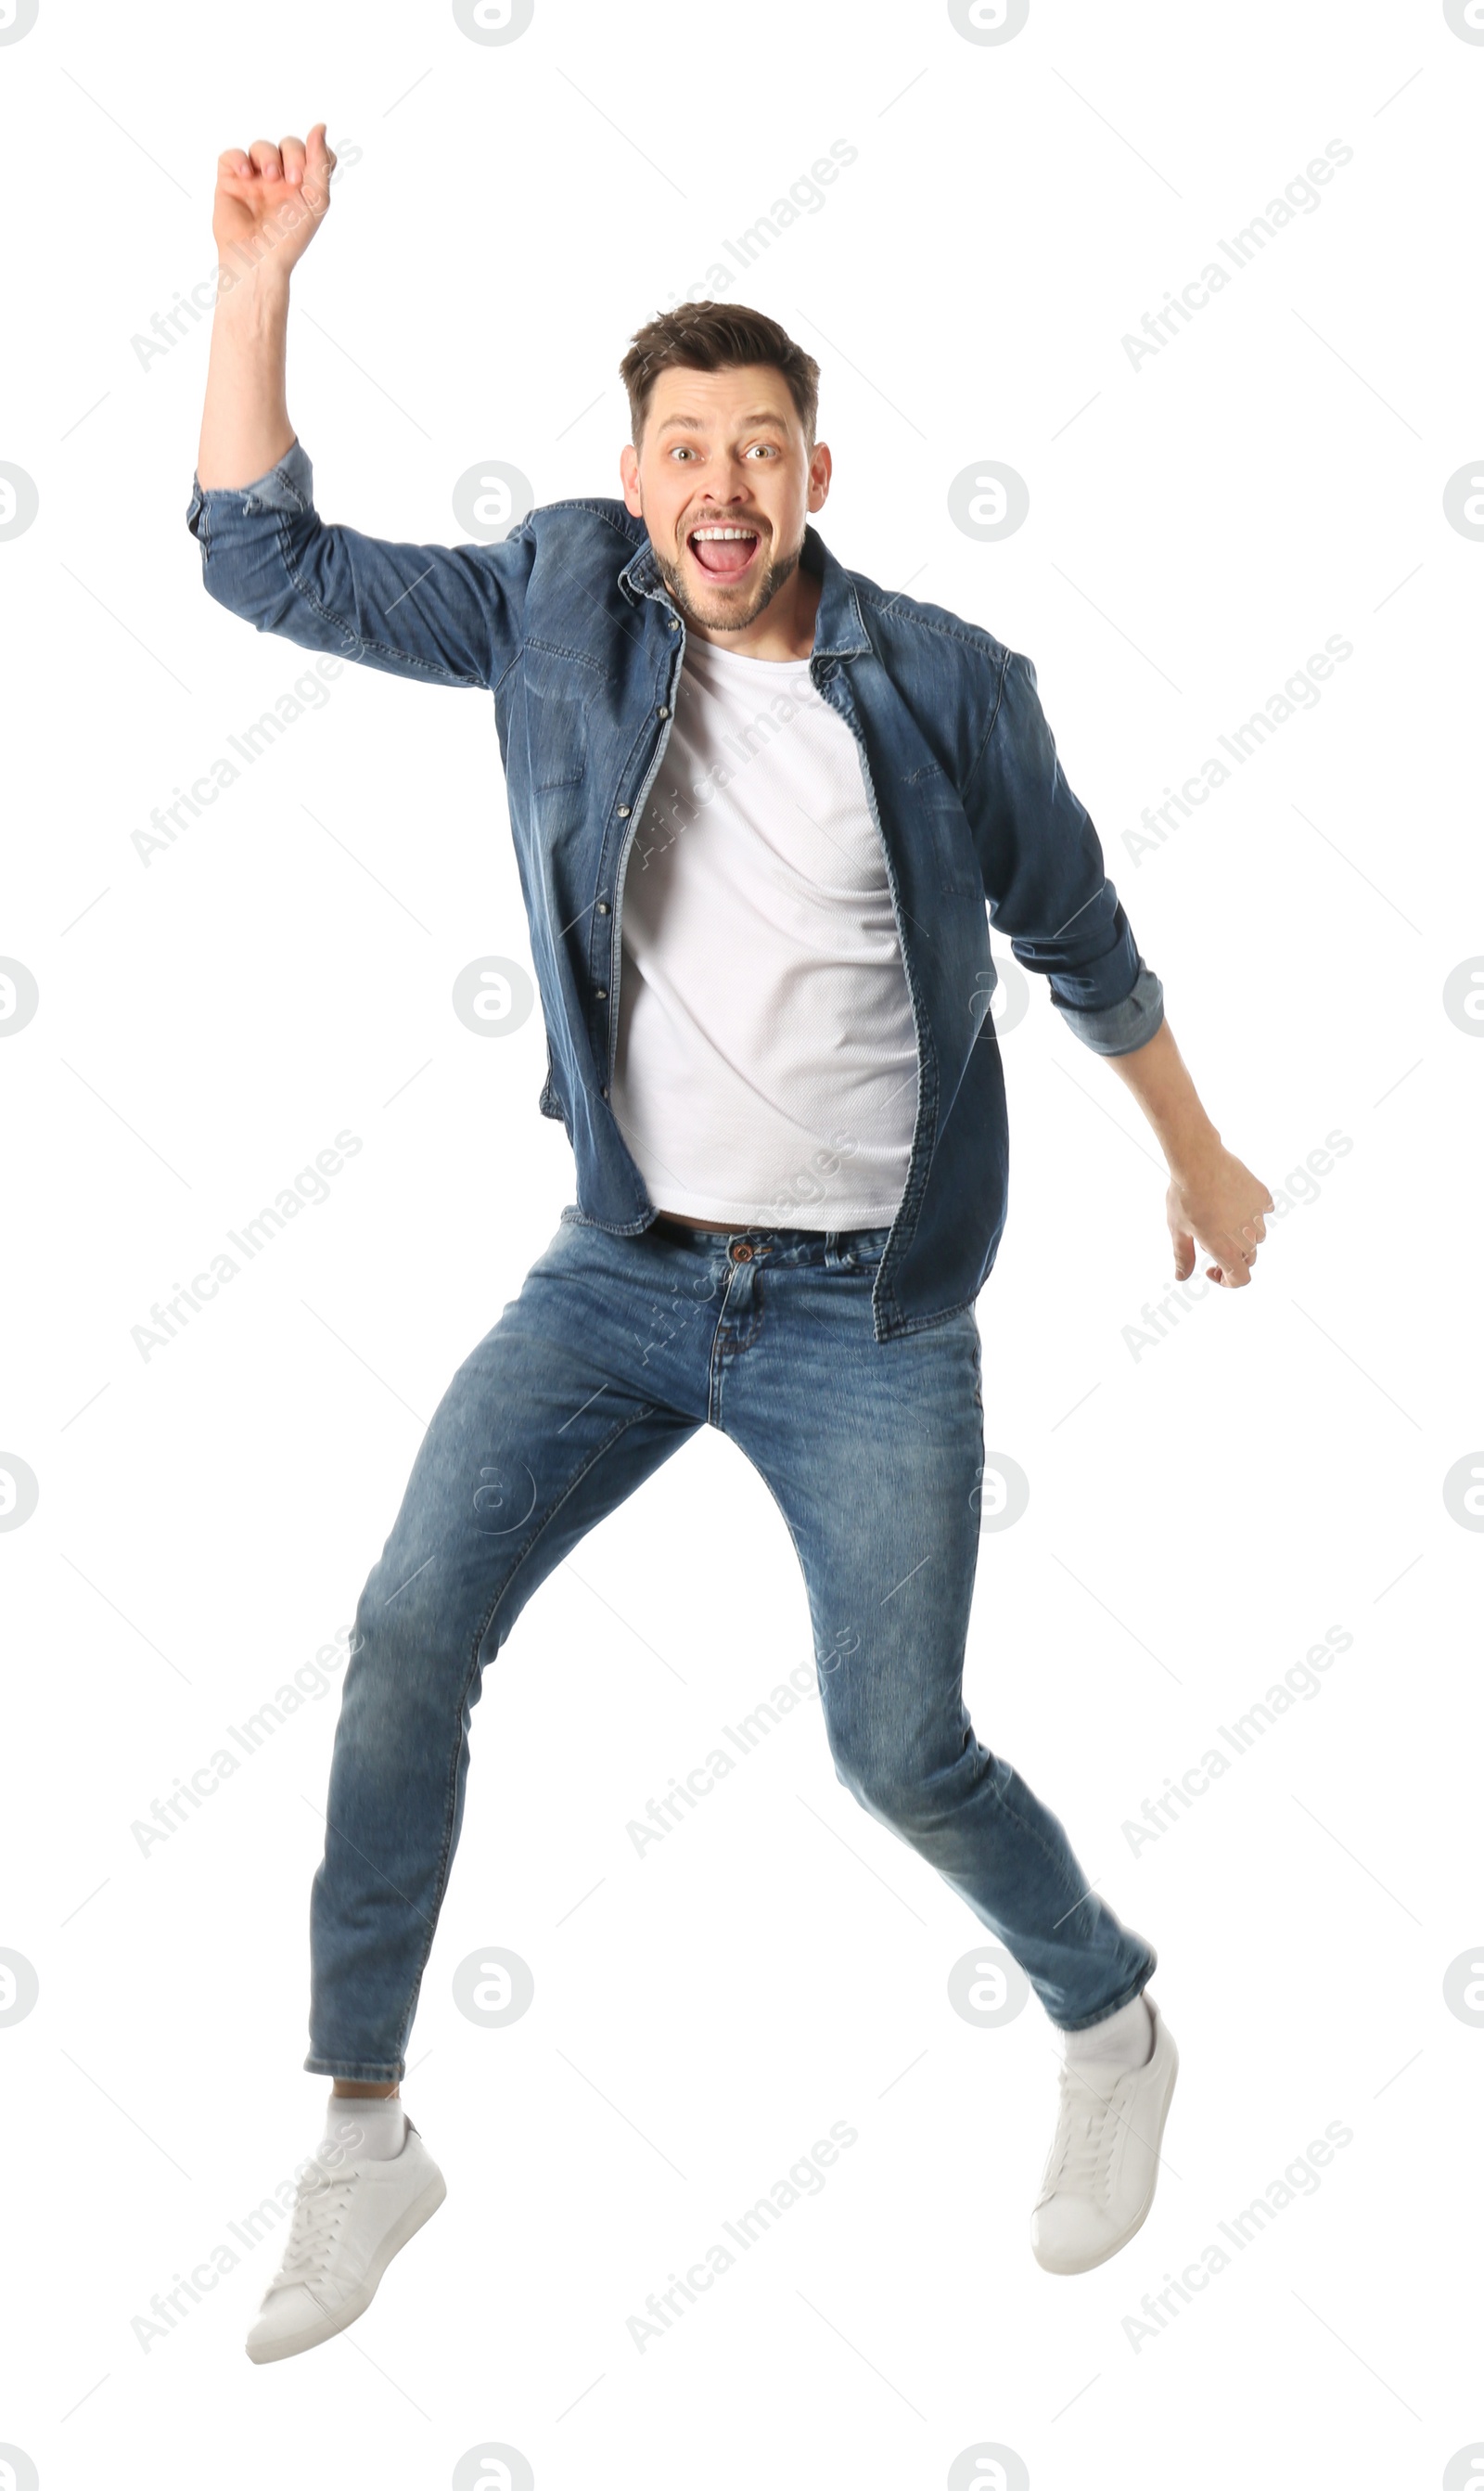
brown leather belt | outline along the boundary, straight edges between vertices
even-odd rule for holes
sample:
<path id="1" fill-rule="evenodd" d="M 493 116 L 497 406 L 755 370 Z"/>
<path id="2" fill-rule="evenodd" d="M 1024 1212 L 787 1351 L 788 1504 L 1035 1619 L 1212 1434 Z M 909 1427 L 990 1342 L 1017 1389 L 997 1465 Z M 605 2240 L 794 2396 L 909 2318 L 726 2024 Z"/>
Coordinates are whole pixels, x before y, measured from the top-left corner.
<path id="1" fill-rule="evenodd" d="M 717 1221 L 692 1221 L 657 1211 L 653 1225 L 661 1225 L 682 1230 L 688 1235 L 711 1233 L 742 1234 L 758 1223 L 725 1223 Z"/>

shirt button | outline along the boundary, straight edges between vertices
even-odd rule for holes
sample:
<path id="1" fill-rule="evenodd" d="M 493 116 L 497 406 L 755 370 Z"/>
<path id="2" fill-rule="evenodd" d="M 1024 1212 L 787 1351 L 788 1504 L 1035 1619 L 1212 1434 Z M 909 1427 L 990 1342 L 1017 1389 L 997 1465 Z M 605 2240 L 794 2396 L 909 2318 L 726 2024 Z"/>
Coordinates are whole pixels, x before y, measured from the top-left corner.
<path id="1" fill-rule="evenodd" d="M 599 898 L 596 904 L 596 912 L 600 915 L 608 915 L 609 911 L 609 904 L 606 900 Z"/>
<path id="2" fill-rule="evenodd" d="M 606 1100 L 609 1096 L 608 1085 L 603 1085 L 600 1090 L 600 1097 Z"/>
<path id="3" fill-rule="evenodd" d="M 657 710 L 656 715 L 662 719 L 669 717 L 670 711 L 668 705 L 661 705 Z"/>
<path id="4" fill-rule="evenodd" d="M 627 818 L 631 809 L 627 804 L 622 804 L 617 806 L 617 813 L 620 818 Z"/>
<path id="5" fill-rule="evenodd" d="M 680 626 L 678 618 L 671 618 L 668 627 L 672 631 L 679 630 Z"/>
<path id="6" fill-rule="evenodd" d="M 608 991 L 605 987 L 598 986 L 594 990 L 597 999 L 606 999 Z"/>
<path id="7" fill-rule="evenodd" d="M 734 1243 L 730 1249 L 731 1259 L 742 1264 L 753 1258 L 753 1248 L 745 1242 Z"/>

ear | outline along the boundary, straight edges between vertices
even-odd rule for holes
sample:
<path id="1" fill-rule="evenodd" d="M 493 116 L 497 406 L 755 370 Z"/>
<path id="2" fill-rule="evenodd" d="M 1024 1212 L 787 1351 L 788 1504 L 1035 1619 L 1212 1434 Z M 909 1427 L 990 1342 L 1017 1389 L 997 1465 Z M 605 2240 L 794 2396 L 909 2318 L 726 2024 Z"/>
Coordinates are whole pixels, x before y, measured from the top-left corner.
<path id="1" fill-rule="evenodd" d="M 626 506 L 632 516 L 643 516 L 643 507 L 639 482 L 638 455 L 631 443 L 622 450 L 619 463 Z"/>
<path id="2" fill-rule="evenodd" d="M 827 499 L 832 473 L 831 455 L 827 444 L 817 444 L 811 455 L 809 469 L 808 510 L 812 513 L 822 509 Z"/>

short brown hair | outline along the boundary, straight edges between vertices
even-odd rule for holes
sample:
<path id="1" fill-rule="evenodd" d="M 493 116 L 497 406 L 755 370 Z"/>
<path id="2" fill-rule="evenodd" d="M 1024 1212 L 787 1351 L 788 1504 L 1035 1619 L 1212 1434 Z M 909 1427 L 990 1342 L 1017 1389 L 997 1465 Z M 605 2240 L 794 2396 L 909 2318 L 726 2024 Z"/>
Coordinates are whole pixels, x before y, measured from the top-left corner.
<path id="1" fill-rule="evenodd" d="M 655 317 L 636 332 L 619 368 L 628 396 L 633 445 L 639 448 L 655 379 L 663 369 L 682 368 L 713 372 L 758 364 L 777 368 L 788 388 L 810 452 L 814 446 L 820 366 L 772 318 L 744 306 L 706 300 L 685 303 Z"/>

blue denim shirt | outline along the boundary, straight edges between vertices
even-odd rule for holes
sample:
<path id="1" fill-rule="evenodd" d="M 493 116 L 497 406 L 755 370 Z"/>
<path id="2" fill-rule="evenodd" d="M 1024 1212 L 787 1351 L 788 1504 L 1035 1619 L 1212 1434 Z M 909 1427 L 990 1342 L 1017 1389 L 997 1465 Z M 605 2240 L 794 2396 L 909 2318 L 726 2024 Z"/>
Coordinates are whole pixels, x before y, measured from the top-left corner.
<path id="1" fill-rule="evenodd" d="M 263 631 L 412 680 L 491 692 L 549 1056 L 540 1110 L 563 1121 L 575 1152 L 577 1216 L 621 1235 L 644 1230 L 655 1211 L 609 1103 L 617 1045 L 624 866 L 669 737 L 686 630 L 660 578 L 645 526 L 616 499 L 573 500 L 537 508 L 500 543 L 451 546 L 389 542 L 321 519 L 313 504 L 311 463 L 298 441 L 271 472 L 241 488 L 194 488 L 188 513 L 211 597 Z M 1079 1038 L 1099 1054 L 1130 1053 L 1154 1035 L 1164 1015 L 1161 984 L 1141 959 L 1088 813 L 1063 778 L 1030 659 L 946 609 L 885 590 L 838 563 L 810 525 L 800 564 L 822 579 L 810 676 L 858 739 L 867 802 L 881 838 L 917 1040 L 918 1099 L 905 1187 L 873 1286 L 873 1330 L 879 1342 L 928 1328 L 972 1305 L 992 1269 L 1006 1213 L 1008 1141 L 1003 1070 L 992 1017 L 991 921 L 1024 967 L 1046 975 L 1053 1002 Z"/>

